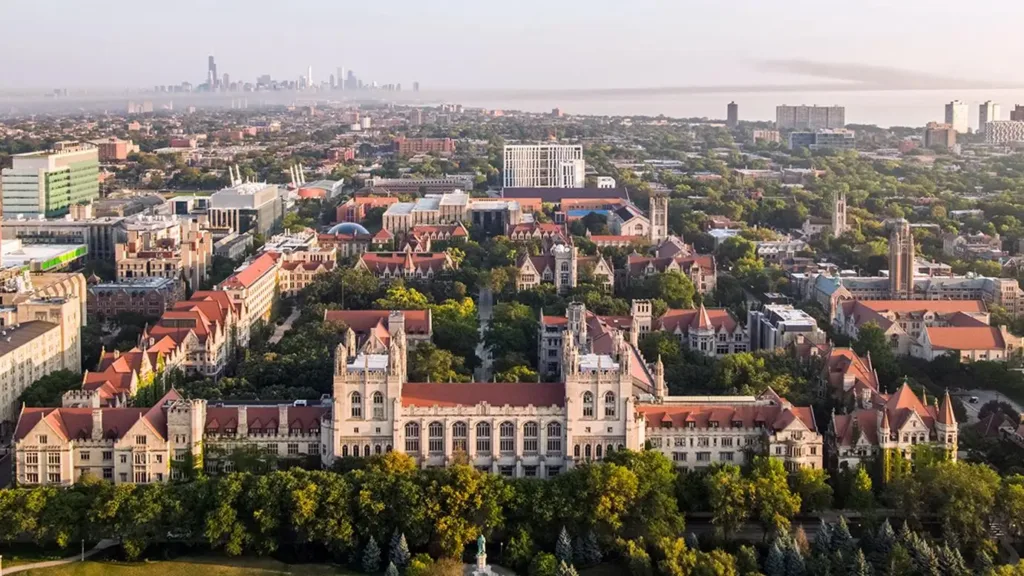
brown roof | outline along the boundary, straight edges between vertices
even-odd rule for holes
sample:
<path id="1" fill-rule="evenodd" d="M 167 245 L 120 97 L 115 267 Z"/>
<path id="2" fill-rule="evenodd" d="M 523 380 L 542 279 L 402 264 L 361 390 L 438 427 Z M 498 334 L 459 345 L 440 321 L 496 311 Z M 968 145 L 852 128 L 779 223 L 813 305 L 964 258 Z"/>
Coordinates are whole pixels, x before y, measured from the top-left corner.
<path id="1" fill-rule="evenodd" d="M 701 309 L 670 309 L 665 312 L 658 321 L 662 330 L 674 332 L 678 329 L 680 333 L 687 334 L 691 328 L 698 328 L 703 321 L 717 332 L 724 328 L 729 333 L 734 332 L 738 326 L 736 319 L 732 316 L 727 309 L 705 309 L 702 304 Z"/>
<path id="2" fill-rule="evenodd" d="M 440 407 L 473 406 L 484 403 L 494 406 L 515 406 L 519 407 L 534 406 L 538 407 L 553 406 L 561 407 L 565 405 L 564 383 L 407 383 L 402 387 L 402 406 L 411 407 Z"/>
<path id="3" fill-rule="evenodd" d="M 923 312 L 932 312 L 940 314 L 947 314 L 958 312 L 982 314 L 988 312 L 984 302 L 980 300 L 856 300 L 863 307 L 877 311 L 888 311 L 900 313 Z"/>
<path id="4" fill-rule="evenodd" d="M 104 439 L 121 439 L 140 419 L 144 419 L 162 438 L 167 439 L 165 405 L 166 400 L 180 400 L 180 396 L 172 389 L 151 408 L 23 408 L 15 432 L 14 441 L 22 440 L 44 417 L 67 440 L 90 438 L 92 434 L 93 418 L 93 410 L 100 410 Z"/>
<path id="5" fill-rule="evenodd" d="M 664 272 L 673 261 L 684 271 L 688 271 L 695 266 L 699 266 L 704 270 L 710 272 L 714 270 L 714 259 L 712 255 L 707 255 L 677 256 L 661 258 L 655 258 L 637 255 L 629 255 L 627 262 L 627 266 L 630 274 L 644 274 L 649 263 L 653 266 L 657 272 Z"/>
<path id="6" fill-rule="evenodd" d="M 879 388 L 876 375 L 868 360 L 859 356 L 850 348 L 844 348 L 836 347 L 831 350 L 825 361 L 825 368 L 829 384 L 834 392 L 844 392 L 844 380 L 849 376 L 854 379 L 853 389 L 863 386 L 877 392 Z"/>
<path id="7" fill-rule="evenodd" d="M 247 266 L 243 269 L 229 277 L 220 284 L 221 288 L 231 289 L 246 288 L 250 287 L 274 267 L 280 255 L 275 253 L 268 252 L 261 255 L 255 259 Z"/>
<path id="8" fill-rule="evenodd" d="M 392 253 L 365 253 L 361 255 L 360 260 L 372 273 L 382 273 L 386 270 L 396 271 L 407 269 L 428 269 L 437 272 L 447 268 L 449 261 L 447 254 L 443 252 L 435 253 L 428 253 L 394 252 Z"/>
<path id="9" fill-rule="evenodd" d="M 669 427 L 674 428 L 685 428 L 689 422 L 693 422 L 696 428 L 710 428 L 712 422 L 717 422 L 720 428 L 730 428 L 733 422 L 739 422 L 743 428 L 752 428 L 761 423 L 772 430 L 779 431 L 798 418 L 810 431 L 816 431 L 816 425 L 811 409 L 807 407 L 793 407 L 786 404 L 766 404 L 714 405 L 691 404 L 685 405 L 637 405 L 637 411 L 644 416 L 647 426 L 651 428 Z"/>
<path id="10" fill-rule="evenodd" d="M 980 327 L 926 327 L 927 336 L 933 349 L 942 350 L 1006 350 L 1006 344 L 998 328 L 987 326 Z"/>
<path id="11" fill-rule="evenodd" d="M 334 322 L 343 323 L 358 334 L 367 334 L 378 325 L 387 329 L 390 310 L 326 310 L 324 317 L 325 322 Z M 431 327 L 431 310 L 403 310 L 406 334 L 429 334 Z"/>

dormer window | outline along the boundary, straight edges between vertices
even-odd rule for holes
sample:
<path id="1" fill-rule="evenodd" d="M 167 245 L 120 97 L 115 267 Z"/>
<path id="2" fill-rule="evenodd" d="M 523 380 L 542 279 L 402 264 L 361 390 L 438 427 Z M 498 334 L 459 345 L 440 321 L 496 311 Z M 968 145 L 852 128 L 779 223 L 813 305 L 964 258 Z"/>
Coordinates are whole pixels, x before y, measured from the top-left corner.
<path id="1" fill-rule="evenodd" d="M 689 429 L 695 429 L 695 422 L 691 421 L 690 421 L 686 423 L 686 427 Z"/>
<path id="2" fill-rule="evenodd" d="M 733 420 L 730 425 L 734 428 L 741 428 L 744 426 L 743 425 L 742 421 L 738 420 Z"/>
<path id="3" fill-rule="evenodd" d="M 719 428 L 719 423 L 716 421 L 711 421 L 710 423 L 710 427 L 713 429 L 715 429 Z"/>

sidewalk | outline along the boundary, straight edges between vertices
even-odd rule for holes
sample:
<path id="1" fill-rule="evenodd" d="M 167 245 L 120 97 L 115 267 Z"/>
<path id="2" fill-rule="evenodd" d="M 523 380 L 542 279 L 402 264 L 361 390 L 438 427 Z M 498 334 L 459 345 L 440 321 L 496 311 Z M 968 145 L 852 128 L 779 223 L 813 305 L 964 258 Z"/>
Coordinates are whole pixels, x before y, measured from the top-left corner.
<path id="1" fill-rule="evenodd" d="M 48 568 L 73 563 L 82 559 L 82 554 L 77 554 L 63 559 L 26 564 L 19 565 L 8 568 L 4 568 L 1 574 L 6 575 L 36 569 Z M 107 539 L 99 542 L 96 546 L 85 553 L 85 558 L 88 559 L 99 552 L 111 547 L 118 545 L 118 540 Z"/>

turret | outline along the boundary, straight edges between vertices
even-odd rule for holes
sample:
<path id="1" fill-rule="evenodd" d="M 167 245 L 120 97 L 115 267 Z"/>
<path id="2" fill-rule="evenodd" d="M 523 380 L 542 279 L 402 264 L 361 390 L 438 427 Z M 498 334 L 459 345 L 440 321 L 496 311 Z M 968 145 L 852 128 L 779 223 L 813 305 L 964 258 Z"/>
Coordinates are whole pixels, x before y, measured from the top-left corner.
<path id="1" fill-rule="evenodd" d="M 665 376 L 665 368 L 661 358 L 661 355 L 659 354 L 655 363 L 653 372 L 655 389 L 654 394 L 657 399 L 661 402 L 667 395 Z"/>

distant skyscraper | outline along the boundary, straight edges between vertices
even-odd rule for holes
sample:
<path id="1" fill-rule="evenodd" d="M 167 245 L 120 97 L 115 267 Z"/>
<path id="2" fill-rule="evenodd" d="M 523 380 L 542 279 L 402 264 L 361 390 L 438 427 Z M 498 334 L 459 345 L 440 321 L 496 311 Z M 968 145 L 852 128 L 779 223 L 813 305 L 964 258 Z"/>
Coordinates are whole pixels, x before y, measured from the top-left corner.
<path id="1" fill-rule="evenodd" d="M 230 86 L 230 78 L 228 73 L 224 73 L 223 76 L 223 86 L 222 86 L 224 90 L 228 90 Z"/>
<path id="2" fill-rule="evenodd" d="M 998 121 L 1000 114 L 1000 105 L 991 101 L 986 101 L 979 106 L 979 123 L 978 130 L 985 133 L 988 122 Z"/>
<path id="3" fill-rule="evenodd" d="M 312 73 L 312 67 L 308 65 L 307 74 L 307 84 L 311 87 L 314 85 Z"/>
<path id="4" fill-rule="evenodd" d="M 413 82 L 413 92 L 419 92 L 420 86 L 419 82 L 417 81 L 415 82 Z"/>
<path id="5" fill-rule="evenodd" d="M 777 130 L 810 130 L 843 128 L 845 124 L 845 108 L 841 106 L 795 106 L 781 105 L 776 108 L 777 120 Z"/>
<path id="6" fill-rule="evenodd" d="M 504 188 L 580 188 L 584 186 L 585 172 L 582 145 L 541 144 L 539 145 L 505 145 L 504 150 Z"/>
<path id="7" fill-rule="evenodd" d="M 217 68 L 213 54 L 208 57 L 208 83 L 211 88 L 215 87 L 218 81 Z"/>
<path id="8" fill-rule="evenodd" d="M 1015 121 L 1024 121 L 1024 106 L 1019 105 L 1015 105 L 1013 109 L 1010 114 L 1010 120 Z"/>
<path id="9" fill-rule="evenodd" d="M 727 126 L 734 128 L 738 125 L 738 105 L 734 102 L 730 102 L 727 107 Z"/>
<path id="10" fill-rule="evenodd" d="M 945 123 L 950 124 L 957 133 L 966 134 L 969 128 L 968 113 L 968 104 L 959 100 L 955 100 L 945 105 Z"/>

